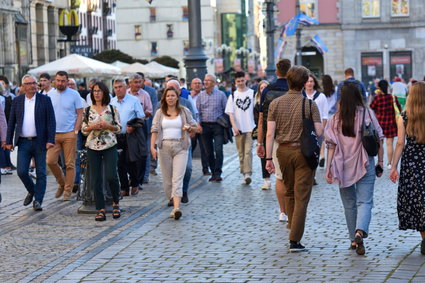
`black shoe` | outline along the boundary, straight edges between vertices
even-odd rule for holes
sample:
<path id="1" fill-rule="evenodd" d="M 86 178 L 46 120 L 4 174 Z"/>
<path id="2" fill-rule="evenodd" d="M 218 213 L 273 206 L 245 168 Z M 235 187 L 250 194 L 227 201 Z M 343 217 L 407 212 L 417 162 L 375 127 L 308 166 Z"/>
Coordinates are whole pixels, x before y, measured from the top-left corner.
<path id="1" fill-rule="evenodd" d="M 182 195 L 181 202 L 184 203 L 188 203 L 188 201 L 189 201 L 187 192 L 183 192 L 183 197 Z"/>
<path id="2" fill-rule="evenodd" d="M 33 200 L 33 194 L 28 193 L 23 203 L 24 206 L 28 206 Z"/>
<path id="3" fill-rule="evenodd" d="M 211 182 L 215 182 L 216 178 L 214 176 L 208 179 L 210 180 L 207 181 Z"/>
<path id="4" fill-rule="evenodd" d="M 174 198 L 170 198 L 169 202 L 168 202 L 167 206 L 170 207 L 174 206 L 173 199 Z"/>
<path id="5" fill-rule="evenodd" d="M 321 158 L 319 162 L 319 165 L 320 167 L 324 167 L 325 163 L 325 159 L 323 158 Z"/>
<path id="6" fill-rule="evenodd" d="M 357 245 L 356 249 L 356 253 L 359 255 L 364 255 L 365 253 L 365 248 L 363 242 L 363 237 L 358 231 L 355 236 L 354 242 L 355 241 Z"/>
<path id="7" fill-rule="evenodd" d="M 315 178 L 314 179 L 313 183 L 314 187 L 316 185 L 318 185 L 318 184 Z"/>
<path id="8" fill-rule="evenodd" d="M 74 184 L 72 191 L 72 193 L 77 193 L 78 192 L 80 188 L 79 184 Z"/>
<path id="9" fill-rule="evenodd" d="M 425 255 L 425 238 L 423 241 L 422 239 L 421 246 L 421 254 L 424 255 Z"/>
<path id="10" fill-rule="evenodd" d="M 221 182 L 222 180 L 222 178 L 220 177 L 216 177 L 215 180 L 215 182 Z"/>
<path id="11" fill-rule="evenodd" d="M 207 176 L 211 176 L 212 174 L 208 171 L 202 173 L 204 174 L 202 175 Z"/>
<path id="12" fill-rule="evenodd" d="M 34 201 L 33 204 L 33 209 L 36 211 L 41 211 L 43 210 L 40 202 L 36 201 Z"/>
<path id="13" fill-rule="evenodd" d="M 141 183 L 140 185 L 139 183 L 139 191 L 142 190 L 143 190 Z"/>
<path id="14" fill-rule="evenodd" d="M 1 192 L 0 195 L 0 204 L 2 200 Z"/>
<path id="15" fill-rule="evenodd" d="M 143 180 L 143 184 L 148 184 L 149 183 L 149 179 L 147 178 L 146 178 Z"/>
<path id="16" fill-rule="evenodd" d="M 299 252 L 306 251 L 305 247 L 303 245 L 302 246 L 300 242 L 290 241 L 290 246 L 289 251 L 292 252 Z"/>

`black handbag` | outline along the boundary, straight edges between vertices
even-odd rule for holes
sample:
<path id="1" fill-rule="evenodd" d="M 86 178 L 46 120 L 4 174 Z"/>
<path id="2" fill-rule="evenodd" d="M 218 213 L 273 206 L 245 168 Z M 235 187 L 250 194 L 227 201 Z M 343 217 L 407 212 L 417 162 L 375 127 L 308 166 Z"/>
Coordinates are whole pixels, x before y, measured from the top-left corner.
<path id="1" fill-rule="evenodd" d="M 320 152 L 320 147 L 314 124 L 312 117 L 312 113 L 311 108 L 312 103 L 310 99 L 309 101 L 310 113 L 310 117 L 306 118 L 305 115 L 305 104 L 306 98 L 303 98 L 302 112 L 303 122 L 303 130 L 301 136 L 301 151 L 311 169 L 314 170 L 317 168 L 319 162 Z"/>
<path id="2" fill-rule="evenodd" d="M 362 130 L 361 128 L 362 139 L 362 143 L 364 148 L 369 156 L 376 156 L 378 153 L 380 147 L 380 143 L 378 134 L 374 125 L 373 124 L 371 116 L 368 108 L 365 107 L 363 113 Z M 365 114 L 366 110 L 368 113 L 371 121 L 369 125 L 365 125 Z"/>

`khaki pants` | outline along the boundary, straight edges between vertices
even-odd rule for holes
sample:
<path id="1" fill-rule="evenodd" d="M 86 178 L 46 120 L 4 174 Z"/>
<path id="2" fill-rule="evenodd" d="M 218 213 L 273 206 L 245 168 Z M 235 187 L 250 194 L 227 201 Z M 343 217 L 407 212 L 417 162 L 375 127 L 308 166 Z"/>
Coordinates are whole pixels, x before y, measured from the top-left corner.
<path id="1" fill-rule="evenodd" d="M 291 229 L 289 237 L 289 240 L 299 242 L 303 236 L 308 203 L 310 199 L 313 183 L 313 170 L 308 165 L 304 157 L 301 152 L 301 148 L 298 146 L 293 147 L 280 145 L 277 151 L 277 157 L 282 171 L 285 188 L 284 199 L 286 211 L 288 218 L 288 223 Z"/>
<path id="2" fill-rule="evenodd" d="M 248 133 L 244 133 L 237 136 L 235 136 L 236 146 L 238 152 L 240 164 L 240 172 L 243 174 L 247 174 L 251 175 L 252 173 L 252 134 L 253 133 L 249 132 Z"/>
<path id="3" fill-rule="evenodd" d="M 55 146 L 47 151 L 47 155 L 46 160 L 47 164 L 55 177 L 58 184 L 64 187 L 65 194 L 70 195 L 74 184 L 75 176 L 76 172 L 75 171 L 76 149 L 77 143 L 77 136 L 74 131 L 66 133 L 56 133 L 55 138 Z M 64 156 L 66 168 L 66 178 L 64 175 L 61 168 L 58 164 L 59 155 L 61 150 L 65 151 L 64 152 Z"/>
<path id="4" fill-rule="evenodd" d="M 182 189 L 183 183 L 183 179 L 185 174 L 188 157 L 188 149 L 184 150 L 182 147 L 182 142 L 179 140 L 163 140 L 162 147 L 159 151 L 159 159 L 163 180 L 163 186 L 167 199 L 174 197 L 182 197 L 183 193 Z"/>

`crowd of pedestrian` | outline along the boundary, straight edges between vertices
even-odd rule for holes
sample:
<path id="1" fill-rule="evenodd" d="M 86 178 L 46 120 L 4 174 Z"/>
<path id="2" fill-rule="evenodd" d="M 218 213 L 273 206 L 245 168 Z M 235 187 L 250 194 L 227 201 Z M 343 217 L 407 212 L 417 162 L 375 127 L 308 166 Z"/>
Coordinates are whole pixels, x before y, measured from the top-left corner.
<path id="1" fill-rule="evenodd" d="M 47 73 L 40 75 L 38 79 L 31 75 L 23 75 L 20 88 L 14 88 L 14 94 L 7 78 L 0 75 L 0 165 L 2 175 L 11 174 L 14 166 L 10 161 L 10 152 L 17 146 L 17 173 L 27 191 L 23 204 L 28 207 L 32 202 L 34 211 L 43 211 L 43 200 L 46 189 L 47 165 L 59 184 L 54 197 L 69 201 L 80 188 L 79 156 L 76 151 L 86 148 L 90 188 L 93 192 L 97 213 L 95 221 L 106 221 L 105 198 L 105 183 L 112 198 L 112 219 L 121 218 L 120 198 L 137 196 L 149 179 L 149 175 L 156 175 L 157 160 L 162 174 L 162 183 L 168 205 L 173 208 L 169 216 L 177 220 L 183 216 L 181 203 L 189 203 L 189 185 L 192 173 L 192 153 L 199 144 L 203 175 L 208 176 L 211 183 L 220 183 L 223 179 L 223 145 L 234 140 L 239 159 L 241 184 L 247 186 L 253 182 L 253 148 L 256 139 L 255 153 L 260 159 L 263 183 L 259 189 L 268 190 L 272 188 L 271 174 L 275 175 L 275 188 L 279 209 L 278 221 L 287 223 L 289 234 L 289 252 L 298 252 L 307 249 L 300 243 L 304 233 L 308 207 L 313 186 L 323 181 L 338 185 L 347 225 L 350 248 L 360 255 L 367 253 L 364 240 L 368 237 L 373 205 L 373 195 L 376 177 L 381 177 L 384 169 L 390 170 L 390 180 L 399 182 L 397 205 L 400 230 L 413 229 L 422 233 L 421 253 L 425 255 L 425 174 L 423 168 L 425 161 L 425 82 L 410 81 L 409 86 L 397 77 L 392 84 L 385 80 L 379 80 L 367 91 L 363 83 L 356 79 L 352 67 L 344 71 L 345 79 L 338 84 L 327 74 L 317 79 L 314 73 L 301 66 L 292 66 L 289 59 L 281 59 L 276 65 L 276 81 L 257 80 L 251 87 L 244 72 L 234 73 L 234 88 L 220 90 L 217 78 L 211 74 L 192 79 L 188 90 L 185 80 L 172 76 L 165 76 L 164 88 L 158 91 L 142 73 L 133 74 L 128 78 L 115 78 L 112 83 L 113 91 L 109 90 L 106 84 L 97 79 L 90 80 L 88 90 L 63 71 L 57 72 L 53 78 Z M 325 180 L 317 180 L 314 173 L 318 167 L 326 167 Z M 387 164 L 384 168 L 384 139 L 386 139 Z M 397 135 L 395 151 L 392 146 Z M 369 150 L 372 145 L 378 150 Z"/>

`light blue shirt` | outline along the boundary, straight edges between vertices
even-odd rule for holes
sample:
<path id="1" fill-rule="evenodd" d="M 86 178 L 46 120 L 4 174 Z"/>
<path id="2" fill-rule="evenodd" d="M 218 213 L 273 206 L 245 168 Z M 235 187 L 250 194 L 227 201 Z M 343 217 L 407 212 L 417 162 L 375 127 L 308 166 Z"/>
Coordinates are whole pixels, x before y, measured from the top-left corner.
<path id="1" fill-rule="evenodd" d="M 55 114 L 56 122 L 56 133 L 65 133 L 73 131 L 74 129 L 77 118 L 77 110 L 83 108 L 82 102 L 80 96 L 78 92 L 70 88 L 66 88 L 63 92 L 60 92 L 56 89 L 48 93 L 48 95 L 51 99 Z"/>
<path id="2" fill-rule="evenodd" d="M 120 116 L 121 126 L 122 124 L 121 134 L 126 134 L 126 125 L 129 120 L 136 118 L 144 118 L 145 116 L 144 112 L 140 103 L 139 99 L 127 93 L 120 102 L 117 97 L 112 98 L 110 104 L 116 107 Z"/>

